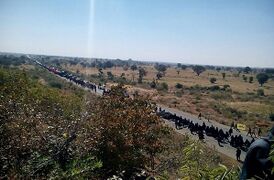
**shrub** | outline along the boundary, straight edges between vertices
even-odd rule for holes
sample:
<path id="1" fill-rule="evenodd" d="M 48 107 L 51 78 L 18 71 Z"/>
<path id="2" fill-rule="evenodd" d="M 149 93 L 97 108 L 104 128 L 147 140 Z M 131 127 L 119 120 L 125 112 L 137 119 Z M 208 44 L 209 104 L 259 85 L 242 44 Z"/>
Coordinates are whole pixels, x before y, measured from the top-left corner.
<path id="1" fill-rule="evenodd" d="M 184 88 L 183 87 L 183 85 L 179 83 L 178 83 L 174 86 L 178 89 Z"/>
<path id="2" fill-rule="evenodd" d="M 221 88 L 217 85 L 216 85 L 209 87 L 208 90 L 213 91 L 221 90 L 219 89 Z"/>
<path id="3" fill-rule="evenodd" d="M 218 80 L 214 77 L 212 77 L 211 79 L 210 77 L 210 82 L 213 83 L 214 83 Z"/>
<path id="4" fill-rule="evenodd" d="M 226 90 L 231 87 L 230 86 L 230 85 L 225 84 L 223 87 L 225 91 Z"/>
<path id="5" fill-rule="evenodd" d="M 253 83 L 253 76 L 250 76 L 249 79 L 249 83 Z"/>
<path id="6" fill-rule="evenodd" d="M 158 90 L 160 90 L 167 91 L 168 89 L 168 84 L 164 82 L 163 83 L 162 82 L 158 88 Z"/>
<path id="7" fill-rule="evenodd" d="M 179 91 L 176 91 L 175 94 L 175 96 L 180 97 L 182 97 L 183 92 Z"/>
<path id="8" fill-rule="evenodd" d="M 272 121 L 274 121 L 274 113 L 270 113 L 269 115 L 269 119 Z"/>
<path id="9" fill-rule="evenodd" d="M 49 83 L 50 87 L 61 89 L 62 89 L 62 84 L 57 82 L 51 82 Z"/>
<path id="10" fill-rule="evenodd" d="M 152 88 L 156 88 L 156 83 L 154 79 L 150 84 L 151 89 Z"/>
<path id="11" fill-rule="evenodd" d="M 257 91 L 257 95 L 260 96 L 264 96 L 265 94 L 264 95 L 264 90 L 262 89 L 258 89 Z"/>
<path id="12" fill-rule="evenodd" d="M 246 82 L 247 81 L 247 77 L 244 75 L 242 75 L 244 81 Z"/>

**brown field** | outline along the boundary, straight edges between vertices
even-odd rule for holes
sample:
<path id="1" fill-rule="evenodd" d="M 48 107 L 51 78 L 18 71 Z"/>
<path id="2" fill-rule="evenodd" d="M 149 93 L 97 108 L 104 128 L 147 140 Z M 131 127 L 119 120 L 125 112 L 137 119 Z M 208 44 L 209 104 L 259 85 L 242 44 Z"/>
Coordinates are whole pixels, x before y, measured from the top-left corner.
<path id="1" fill-rule="evenodd" d="M 195 114 L 202 113 L 204 117 L 226 124 L 229 124 L 233 121 L 244 123 L 248 126 L 255 126 L 257 122 L 269 125 L 273 124 L 268 119 L 269 114 L 274 112 L 274 80 L 270 79 L 261 87 L 257 81 L 256 74 L 245 74 L 248 79 L 250 75 L 254 77 L 253 83 L 245 82 L 241 73 L 239 77 L 236 77 L 236 72 L 225 71 L 226 75 L 225 79 L 222 78 L 222 71 L 218 72 L 213 70 L 207 70 L 198 76 L 194 73 L 192 69 L 181 70 L 178 75 L 176 68 L 168 68 L 164 77 L 158 83 L 165 82 L 168 84 L 169 90 L 166 92 L 160 92 L 147 86 L 137 84 L 136 86 L 128 88 L 131 93 L 137 91 L 141 94 L 149 95 L 155 102 L 167 105 L 171 107 L 175 107 L 181 110 Z M 178 82 L 185 87 L 189 87 L 197 85 L 204 87 L 208 87 L 214 85 L 222 86 L 226 84 L 230 86 L 232 91 L 231 94 L 233 99 L 226 100 L 225 98 L 217 99 L 211 93 L 198 93 L 186 92 L 176 89 L 175 86 Z M 133 71 L 129 69 L 125 72 L 122 67 L 115 67 L 103 70 L 105 75 L 109 70 L 114 76 L 119 76 L 123 73 L 125 73 L 125 77 L 129 80 L 133 80 L 137 81 L 138 75 L 138 71 Z M 98 70 L 95 68 L 84 68 L 80 65 L 70 66 L 63 67 L 74 72 L 78 71 L 84 75 L 98 74 Z M 252 93 L 256 94 L 259 88 L 263 88 L 266 96 L 272 98 L 259 98 L 253 99 L 252 97 L 244 101 L 239 99 L 237 96 L 243 96 L 248 93 Z M 236 117 L 232 115 L 220 112 L 212 107 L 216 106 L 220 108 L 232 108 L 238 111 L 247 113 L 242 117 Z M 143 66 L 147 72 L 147 74 L 144 78 L 144 82 L 150 82 L 155 79 L 156 71 L 153 66 Z M 213 85 L 209 80 L 212 76 L 218 80 Z M 180 93 L 180 96 L 176 95 L 176 91 Z M 112 83 L 107 83 L 108 88 Z"/>
<path id="2" fill-rule="evenodd" d="M 219 72 L 211 70 L 204 71 L 199 77 L 194 73 L 192 69 L 180 70 L 180 73 L 178 74 L 176 68 L 168 68 L 165 76 L 158 82 L 164 82 L 168 83 L 169 87 L 173 89 L 176 83 L 180 83 L 188 87 L 196 85 L 206 86 L 210 86 L 212 85 L 209 80 L 211 77 L 215 77 L 217 80 L 214 85 L 223 85 L 228 84 L 234 92 L 238 92 L 242 93 L 251 92 L 256 93 L 256 92 L 260 86 L 256 79 L 256 74 L 246 74 L 247 77 L 252 76 L 254 77 L 253 83 L 249 83 L 244 81 L 241 74 L 239 77 L 235 77 L 236 72 L 225 71 Z M 109 71 L 112 72 L 115 76 L 119 76 L 123 73 L 125 73 L 127 79 L 132 80 L 132 76 L 138 77 L 138 72 L 130 70 L 124 71 L 122 67 L 118 67 L 114 68 L 111 68 L 103 70 L 104 74 Z M 89 75 L 94 74 L 98 74 L 97 68 L 83 68 L 80 64 L 75 66 L 66 66 L 66 68 L 74 72 L 78 70 L 82 73 Z M 147 74 L 144 78 L 145 81 L 152 81 L 155 77 L 157 71 L 155 70 L 153 66 L 144 66 L 147 72 Z M 266 95 L 274 95 L 274 80 L 270 79 L 264 86 L 264 90 Z M 226 73 L 225 79 L 222 78 L 222 72 Z"/>

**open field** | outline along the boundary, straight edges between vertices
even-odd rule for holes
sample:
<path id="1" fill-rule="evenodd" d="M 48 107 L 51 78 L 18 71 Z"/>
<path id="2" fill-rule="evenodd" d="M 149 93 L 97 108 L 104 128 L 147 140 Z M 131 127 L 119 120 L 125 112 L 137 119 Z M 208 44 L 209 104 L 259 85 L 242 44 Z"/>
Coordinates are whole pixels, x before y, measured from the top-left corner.
<path id="1" fill-rule="evenodd" d="M 222 86 L 228 84 L 234 92 L 247 93 L 256 93 L 260 86 L 256 79 L 256 74 L 252 73 L 248 74 L 244 74 L 248 77 L 253 76 L 254 80 L 253 83 L 245 82 L 242 77 L 242 72 L 238 78 L 237 76 L 237 72 L 226 71 L 222 71 L 218 72 L 213 70 L 207 70 L 198 76 L 194 73 L 192 69 L 180 70 L 179 75 L 175 68 L 168 68 L 165 76 L 158 82 L 166 82 L 173 90 L 176 83 L 180 83 L 188 87 L 197 85 L 204 86 L 212 86 L 209 80 L 211 77 L 215 77 L 218 80 L 213 84 Z M 109 68 L 102 70 L 106 74 L 109 70 L 114 76 L 119 76 L 124 72 L 127 79 L 132 80 L 133 74 L 136 78 L 139 72 L 130 70 L 125 71 L 122 67 L 112 67 L 114 68 Z M 98 74 L 98 68 L 83 68 L 80 64 L 75 66 L 66 66 L 64 67 L 76 73 L 78 69 L 80 73 L 88 75 L 94 74 Z M 143 79 L 150 82 L 155 78 L 157 71 L 153 66 L 143 66 L 147 72 L 147 74 Z M 264 90 L 266 95 L 274 95 L 274 80 L 270 79 L 264 86 Z M 222 78 L 222 72 L 226 73 L 225 79 Z"/>
<path id="2" fill-rule="evenodd" d="M 228 125 L 234 121 L 245 124 L 248 126 L 252 127 L 263 124 L 262 129 L 266 130 L 272 123 L 269 119 L 269 114 L 274 113 L 274 80 L 270 78 L 261 88 L 256 78 L 256 73 L 244 74 L 247 78 L 246 83 L 243 79 L 243 73 L 238 74 L 238 71 L 225 71 L 207 70 L 198 76 L 189 68 L 182 70 L 178 73 L 177 69 L 173 67 L 167 69 L 164 77 L 157 81 L 159 84 L 164 82 L 168 84 L 168 91 L 158 91 L 155 89 L 150 88 L 149 83 L 156 79 L 157 70 L 152 66 L 142 66 L 148 74 L 144 77 L 143 84 L 135 84 L 130 86 L 129 91 L 133 93 L 137 91 L 141 94 L 149 95 L 155 102 L 164 104 L 170 107 L 175 107 L 180 110 L 192 113 L 197 115 L 201 112 L 203 116 L 211 120 L 214 120 Z M 136 82 L 138 77 L 138 71 L 133 71 L 129 69 L 125 71 L 122 67 L 114 67 L 112 68 L 107 68 L 102 70 L 105 75 L 110 72 L 115 76 L 120 77 L 123 72 L 127 80 Z M 87 75 L 98 75 L 98 69 L 93 67 L 91 68 L 84 68 L 78 64 L 76 65 L 71 65 L 63 66 L 64 68 L 76 73 L 76 72 Z M 199 88 L 211 87 L 216 85 L 222 87 L 226 84 L 230 86 L 231 91 L 211 91 L 200 89 Z M 257 96 L 257 89 L 263 89 L 266 96 Z M 183 89 L 178 89 L 174 86 L 178 83 L 183 85 Z M 215 77 L 217 80 L 214 84 L 209 81 L 211 77 Z M 254 80 L 250 84 L 248 80 L 251 75 Z M 107 86 L 111 86 L 112 82 L 107 81 Z M 224 79 L 222 76 L 223 71 L 226 74 Z"/>

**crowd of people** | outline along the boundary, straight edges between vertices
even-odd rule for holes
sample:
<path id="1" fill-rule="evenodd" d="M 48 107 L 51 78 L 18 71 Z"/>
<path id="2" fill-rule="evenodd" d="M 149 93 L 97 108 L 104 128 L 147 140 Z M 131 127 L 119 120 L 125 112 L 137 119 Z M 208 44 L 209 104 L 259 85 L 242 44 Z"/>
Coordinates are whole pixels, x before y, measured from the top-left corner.
<path id="1" fill-rule="evenodd" d="M 233 130 L 237 130 L 233 124 L 228 131 L 226 131 L 220 128 L 206 125 L 204 121 L 202 125 L 194 122 L 189 119 L 184 118 L 171 113 L 166 111 L 159 108 L 158 114 L 163 118 L 174 122 L 176 129 L 187 128 L 190 130 L 191 134 L 197 134 L 200 140 L 202 140 L 207 136 L 215 138 L 221 147 L 223 143 L 227 143 L 234 147 L 246 151 L 252 142 L 254 142 L 254 137 L 251 142 L 247 139 L 244 140 L 241 134 L 237 135 L 233 134 Z M 59 76 L 75 83 L 76 84 L 88 89 L 96 93 L 99 90 L 101 90 L 103 95 L 109 91 L 104 86 L 95 84 L 82 79 L 73 74 L 66 71 L 60 70 L 58 68 L 51 66 L 47 67 L 47 66 L 40 63 L 41 62 L 36 61 L 36 63 L 51 72 Z M 201 112 L 198 116 L 198 119 L 201 119 Z M 249 128 L 248 134 L 252 134 Z"/>
<path id="2" fill-rule="evenodd" d="M 196 123 L 191 120 L 175 114 L 173 114 L 160 108 L 159 108 L 157 112 L 159 116 L 175 123 L 175 128 L 178 129 L 184 128 L 188 128 L 191 134 L 196 134 L 200 140 L 204 140 L 205 136 L 205 135 L 211 137 L 212 137 L 217 140 L 219 146 L 224 146 L 221 144 L 225 143 L 229 144 L 233 147 L 244 151 L 247 151 L 249 147 L 255 140 L 254 137 L 250 142 L 248 139 L 244 139 L 242 135 L 240 134 L 234 134 L 233 131 L 236 130 L 232 127 L 227 131 L 212 125 L 210 126 L 206 125 L 204 121 L 201 125 L 196 122 Z"/>
<path id="3" fill-rule="evenodd" d="M 105 86 L 100 84 L 98 85 L 95 84 L 88 81 L 82 79 L 71 73 L 67 71 L 59 70 L 58 68 L 51 66 L 49 66 L 49 67 L 43 64 L 38 61 L 35 61 L 37 64 L 51 72 L 59 76 L 68 80 L 69 81 L 73 82 L 78 85 L 84 88 L 86 88 L 96 93 L 98 90 L 102 91 L 102 94 L 108 93 L 108 91 L 105 87 Z"/>

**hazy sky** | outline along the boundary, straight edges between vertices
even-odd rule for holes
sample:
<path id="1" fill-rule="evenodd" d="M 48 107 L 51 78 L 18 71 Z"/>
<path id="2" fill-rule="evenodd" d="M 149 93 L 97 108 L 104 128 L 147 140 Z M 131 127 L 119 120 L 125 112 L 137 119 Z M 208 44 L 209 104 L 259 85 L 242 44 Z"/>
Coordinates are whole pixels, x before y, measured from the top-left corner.
<path id="1" fill-rule="evenodd" d="M 0 0 L 0 51 L 56 55 L 94 57 L 145 60 L 177 62 L 195 64 L 229 65 L 274 67 L 274 0 Z"/>

